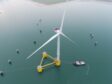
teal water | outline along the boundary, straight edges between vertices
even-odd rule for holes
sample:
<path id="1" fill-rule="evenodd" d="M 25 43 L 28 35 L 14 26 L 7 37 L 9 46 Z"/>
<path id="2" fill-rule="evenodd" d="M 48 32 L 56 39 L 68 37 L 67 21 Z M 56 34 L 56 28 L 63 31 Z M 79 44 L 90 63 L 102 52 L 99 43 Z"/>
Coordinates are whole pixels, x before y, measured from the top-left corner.
<path id="1" fill-rule="evenodd" d="M 112 36 L 111 38 L 112 32 L 112 5 L 107 3 L 93 2 L 71 2 L 67 5 L 63 4 L 59 6 L 39 6 L 35 3 L 30 1 L 22 0 L 6 0 L 0 2 L 0 12 L 1 10 L 0 19 L 0 70 L 4 71 L 5 74 L 4 77 L 0 77 L 0 84 L 35 84 L 70 84 L 105 84 L 109 83 L 110 84 L 112 83 L 111 79 L 112 75 L 112 66 L 111 68 L 112 60 L 111 62 L 112 56 L 112 51 L 111 53 L 112 47 Z M 53 29 L 60 26 L 60 24 L 64 6 L 67 6 L 67 13 L 65 19 L 64 25 L 63 32 L 67 35 L 73 40 L 76 41 L 79 46 L 74 45 L 63 37 L 61 37 L 61 55 L 62 65 L 60 68 L 52 67 L 48 68 L 41 74 L 37 73 L 36 68 L 40 61 L 42 51 L 48 51 L 48 53 L 55 57 L 56 55 L 56 39 L 50 43 L 45 47 L 37 53 L 30 59 L 29 60 L 25 60 L 28 55 L 29 55 L 46 41 L 53 35 L 54 35 Z M 83 59 L 85 60 L 87 64 L 85 67 L 81 67 L 77 68 L 72 65 L 72 62 L 78 59 Z M 95 37 L 91 40 L 89 35 L 91 34 L 89 33 L 93 33 Z M 8 65 L 8 59 L 11 59 L 13 63 L 12 65 Z M 94 43 L 96 40 L 98 44 L 95 48 Z M 20 50 L 20 54 L 17 54 L 16 51 L 18 49 Z M 37 41 L 36 45 L 33 44 L 33 41 Z M 43 30 L 42 34 L 40 34 L 39 30 Z M 39 22 L 40 18 L 43 21 Z"/>

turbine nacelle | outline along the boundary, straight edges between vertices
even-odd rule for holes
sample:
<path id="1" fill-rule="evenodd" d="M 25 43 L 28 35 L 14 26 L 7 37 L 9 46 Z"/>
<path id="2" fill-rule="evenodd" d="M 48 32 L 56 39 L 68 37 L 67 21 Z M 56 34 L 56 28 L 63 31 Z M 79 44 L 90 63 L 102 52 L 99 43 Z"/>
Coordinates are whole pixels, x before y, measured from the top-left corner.
<path id="1" fill-rule="evenodd" d="M 60 28 L 55 28 L 54 31 L 56 33 L 61 33 Z"/>

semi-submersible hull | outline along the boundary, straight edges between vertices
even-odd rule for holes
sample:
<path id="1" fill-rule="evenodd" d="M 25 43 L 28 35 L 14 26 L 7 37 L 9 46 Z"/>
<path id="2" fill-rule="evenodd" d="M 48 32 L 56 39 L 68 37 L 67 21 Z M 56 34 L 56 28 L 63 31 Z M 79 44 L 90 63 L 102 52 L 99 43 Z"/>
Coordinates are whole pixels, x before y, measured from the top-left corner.
<path id="1" fill-rule="evenodd" d="M 111 77 L 112 79 L 112 66 L 111 68 L 112 63 L 111 58 L 112 60 L 112 2 L 88 1 L 70 1 L 63 3 L 51 4 L 44 4 L 31 1 L 27 0 L 1 0 L 0 3 L 0 84 L 108 84 L 112 83 Z M 74 45 L 63 37 L 61 37 L 61 48 L 60 52 L 61 60 L 61 67 L 56 67 L 53 65 L 45 68 L 45 70 L 41 73 L 37 73 L 37 67 L 39 64 L 42 57 L 42 52 L 45 51 L 51 55 L 55 58 L 56 56 L 57 47 L 56 43 L 56 39 L 51 42 L 38 52 L 33 55 L 30 59 L 26 60 L 29 55 L 38 48 L 52 36 L 55 34 L 54 29 L 60 27 L 63 11 L 66 7 L 66 13 L 63 28 L 63 32 L 75 42 L 78 44 Z M 83 66 L 74 66 L 75 60 L 82 60 L 87 64 Z M 45 63 L 51 62 L 49 60 L 45 59 Z M 75 63 L 80 63 L 79 61 Z"/>

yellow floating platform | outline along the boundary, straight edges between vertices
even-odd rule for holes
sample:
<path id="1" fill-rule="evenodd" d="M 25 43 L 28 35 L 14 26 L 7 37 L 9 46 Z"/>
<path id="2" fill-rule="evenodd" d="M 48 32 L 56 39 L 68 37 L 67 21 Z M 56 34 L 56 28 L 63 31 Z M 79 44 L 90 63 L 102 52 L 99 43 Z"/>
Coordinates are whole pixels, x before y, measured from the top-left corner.
<path id="1" fill-rule="evenodd" d="M 42 58 L 40 62 L 40 64 L 41 65 L 37 66 L 37 72 L 42 73 L 45 68 L 49 66 L 54 65 L 58 67 L 61 66 L 61 61 L 51 56 L 46 52 L 43 52 L 42 54 Z M 46 59 L 49 58 L 53 61 L 52 62 L 44 65 L 43 64 L 44 59 Z"/>

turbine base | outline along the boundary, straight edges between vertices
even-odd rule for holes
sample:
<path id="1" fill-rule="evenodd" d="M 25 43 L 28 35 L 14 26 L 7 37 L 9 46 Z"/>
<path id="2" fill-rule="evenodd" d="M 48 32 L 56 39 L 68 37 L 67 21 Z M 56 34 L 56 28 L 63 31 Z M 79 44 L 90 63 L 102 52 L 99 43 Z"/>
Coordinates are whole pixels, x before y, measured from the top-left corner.
<path id="1" fill-rule="evenodd" d="M 55 66 L 60 67 L 61 65 L 61 60 L 56 59 L 54 62 L 55 64 Z"/>

